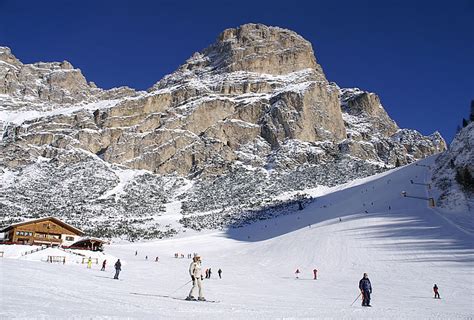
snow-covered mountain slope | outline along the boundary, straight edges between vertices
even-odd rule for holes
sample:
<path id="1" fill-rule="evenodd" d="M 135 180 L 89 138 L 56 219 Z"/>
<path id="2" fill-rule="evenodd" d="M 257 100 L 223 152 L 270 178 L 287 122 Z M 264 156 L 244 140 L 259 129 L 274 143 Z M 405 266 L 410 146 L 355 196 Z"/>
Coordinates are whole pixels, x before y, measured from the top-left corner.
<path id="1" fill-rule="evenodd" d="M 0 223 L 4 224 L 45 214 L 58 216 L 98 236 L 138 238 L 160 237 L 174 234 L 184 226 L 196 229 L 220 227 L 247 222 L 247 216 L 268 216 L 268 209 L 283 210 L 286 204 L 275 200 L 288 193 L 324 186 L 328 187 L 375 174 L 444 151 L 446 144 L 438 132 L 426 137 L 413 130 L 402 129 L 388 116 L 376 94 L 354 89 L 342 89 L 326 79 L 322 67 L 318 64 L 310 42 L 290 30 L 258 24 L 248 24 L 221 32 L 214 44 L 192 56 L 172 74 L 166 76 L 145 93 L 125 88 L 102 90 L 87 82 L 80 72 L 67 62 L 23 64 L 6 47 L 0 47 L 0 126 L 4 123 L 0 151 Z M 125 181 L 123 175 L 135 177 Z"/>
<path id="2" fill-rule="evenodd" d="M 474 140 L 474 122 L 471 122 L 456 135 L 448 150 L 438 157 L 434 168 L 433 179 L 436 186 L 439 191 L 437 197 L 439 205 L 447 211 L 452 216 L 460 220 L 465 227 L 474 232 L 474 150 L 473 146 Z"/>
<path id="3" fill-rule="evenodd" d="M 443 213 L 428 207 L 428 201 L 401 196 L 403 190 L 409 196 L 430 196 L 427 186 L 414 183 L 429 181 L 433 158 L 331 189 L 306 190 L 318 198 L 300 210 L 294 209 L 290 214 L 228 231 L 190 235 L 182 234 L 177 238 L 144 243 L 130 243 L 107 246 L 105 251 L 124 261 L 120 281 L 113 280 L 113 271 L 110 265 L 105 273 L 95 266 L 90 271 L 83 265 L 59 265 L 13 259 L 6 255 L 0 262 L 2 290 L 0 317 L 33 317 L 63 318 L 72 315 L 81 318 L 198 319 L 268 319 L 283 318 L 340 319 L 344 318 L 367 319 L 468 319 L 474 317 L 474 277 L 472 265 L 474 261 L 473 234 L 461 229 Z M 203 282 L 205 298 L 219 303 L 181 302 L 190 290 L 188 270 L 190 260 L 173 258 L 175 253 L 187 253 L 199 252 L 203 259 L 203 269 L 212 268 L 212 278 Z M 351 305 L 359 294 L 358 282 L 364 272 L 368 273 L 373 287 L 372 308 L 361 308 L 360 299 Z M 432 287 L 436 282 L 442 299 L 433 299 Z M 315 267 L 318 271 L 318 280 L 312 280 Z M 294 272 L 297 268 L 302 272 L 296 281 Z M 219 268 L 223 271 L 222 280 L 216 275 Z"/>

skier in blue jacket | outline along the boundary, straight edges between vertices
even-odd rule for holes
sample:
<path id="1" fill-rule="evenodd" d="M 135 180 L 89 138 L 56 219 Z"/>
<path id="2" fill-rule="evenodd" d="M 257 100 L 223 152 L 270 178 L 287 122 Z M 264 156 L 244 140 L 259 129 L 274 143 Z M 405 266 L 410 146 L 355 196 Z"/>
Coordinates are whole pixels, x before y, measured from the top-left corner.
<path id="1" fill-rule="evenodd" d="M 363 273 L 363 277 L 359 282 L 359 289 L 360 289 L 363 296 L 362 305 L 363 306 L 371 307 L 370 302 L 370 295 L 372 291 L 371 283 L 368 277 L 367 273 Z"/>

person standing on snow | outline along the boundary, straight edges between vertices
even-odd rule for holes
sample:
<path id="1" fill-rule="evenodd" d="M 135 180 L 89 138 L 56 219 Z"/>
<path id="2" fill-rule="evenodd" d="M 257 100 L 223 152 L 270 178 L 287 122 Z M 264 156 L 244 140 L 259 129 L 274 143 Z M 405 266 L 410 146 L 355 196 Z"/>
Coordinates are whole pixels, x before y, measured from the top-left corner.
<path id="1" fill-rule="evenodd" d="M 434 293 L 434 297 L 436 300 L 436 298 L 440 299 L 440 296 L 438 290 L 437 284 L 434 284 L 433 289 Z"/>
<path id="2" fill-rule="evenodd" d="M 315 269 L 313 270 L 314 280 L 317 280 L 317 269 Z"/>
<path id="3" fill-rule="evenodd" d="M 88 259 L 87 266 L 87 268 L 91 269 L 92 264 L 92 260 L 90 256 Z"/>
<path id="4" fill-rule="evenodd" d="M 121 270 L 121 264 L 120 259 L 118 259 L 114 266 L 115 266 L 116 273 L 115 274 L 114 279 L 119 279 L 118 276 L 119 278 L 119 274 Z"/>
<path id="5" fill-rule="evenodd" d="M 106 264 L 106 260 L 104 260 L 102 266 L 101 271 L 105 271 Z"/>
<path id="6" fill-rule="evenodd" d="M 360 289 L 363 296 L 362 305 L 363 306 L 371 307 L 370 302 L 370 295 L 372 291 L 371 283 L 368 277 L 367 273 L 363 273 L 363 277 L 359 282 L 359 289 Z"/>
<path id="7" fill-rule="evenodd" d="M 222 271 L 219 267 L 218 273 L 220 280 L 222 277 L 221 278 Z"/>
<path id="8" fill-rule="evenodd" d="M 202 292 L 202 281 L 203 279 L 201 265 L 201 259 L 199 255 L 195 255 L 191 264 L 190 263 L 189 272 L 193 285 L 187 297 L 186 296 L 186 300 L 196 300 L 195 296 L 193 294 L 196 288 L 197 290 L 198 288 L 198 295 L 199 293 L 198 300 L 200 301 L 204 301 L 206 300 L 203 295 Z"/>
<path id="9" fill-rule="evenodd" d="M 296 269 L 295 274 L 296 275 L 296 279 L 299 279 L 299 275 L 300 273 L 299 269 Z"/>
<path id="10" fill-rule="evenodd" d="M 209 268 L 208 271 L 208 279 L 212 278 L 211 277 L 211 273 L 212 274 L 211 268 Z"/>

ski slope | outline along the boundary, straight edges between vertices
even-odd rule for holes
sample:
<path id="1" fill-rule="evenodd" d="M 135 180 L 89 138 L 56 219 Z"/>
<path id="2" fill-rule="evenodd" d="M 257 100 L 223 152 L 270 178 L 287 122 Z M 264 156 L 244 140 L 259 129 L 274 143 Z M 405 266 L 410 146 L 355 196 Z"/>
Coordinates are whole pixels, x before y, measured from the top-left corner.
<path id="1" fill-rule="evenodd" d="M 428 197 L 431 191 L 419 183 L 429 182 L 430 176 L 429 167 L 433 157 L 418 163 L 344 185 L 314 193 L 315 200 L 301 211 L 270 220 L 261 221 L 244 228 L 205 233 L 152 242 L 116 244 L 106 247 L 107 253 L 121 259 L 123 263 L 119 282 L 113 279 L 112 260 L 104 273 L 100 271 L 100 264 L 90 270 L 78 263 L 54 264 L 21 259 L 11 253 L 0 259 L 0 318 L 85 318 L 118 319 L 131 318 L 162 319 L 280 319 L 284 318 L 331 319 L 466 319 L 474 317 L 474 240 L 473 235 L 456 224 L 447 213 L 428 208 L 425 200 L 402 197 L 401 190 L 412 196 Z M 174 253 L 189 253 L 198 252 L 203 258 L 203 269 L 212 267 L 212 278 L 204 281 L 204 296 L 219 303 L 182 301 L 190 289 L 188 270 L 190 259 L 174 259 Z M 372 308 L 360 307 L 360 300 L 350 306 L 359 293 L 358 282 L 364 272 L 368 273 L 373 287 Z M 438 284 L 441 300 L 433 299 L 432 286 Z M 312 271 L 318 268 L 318 280 L 312 280 Z M 224 277 L 218 280 L 217 271 L 221 267 Z M 302 272 L 298 281 L 294 273 L 297 268 Z"/>

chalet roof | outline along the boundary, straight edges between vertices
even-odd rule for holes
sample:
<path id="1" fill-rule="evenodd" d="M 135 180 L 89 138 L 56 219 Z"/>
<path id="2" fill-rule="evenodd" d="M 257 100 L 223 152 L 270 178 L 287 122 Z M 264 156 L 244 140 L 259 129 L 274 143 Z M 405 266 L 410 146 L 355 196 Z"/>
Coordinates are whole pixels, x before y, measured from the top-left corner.
<path id="1" fill-rule="evenodd" d="M 87 242 L 97 242 L 103 244 L 108 242 L 99 238 L 88 236 L 81 238 L 72 244 L 70 245 L 72 246 L 76 245 L 80 243 Z"/>
<path id="2" fill-rule="evenodd" d="M 0 232 L 5 232 L 10 230 L 13 228 L 24 225 L 46 221 L 51 221 L 67 229 L 80 235 L 84 235 L 85 233 L 81 230 L 69 224 L 68 224 L 61 220 L 55 217 L 51 216 L 47 217 L 28 220 L 10 225 L 0 230 Z"/>

